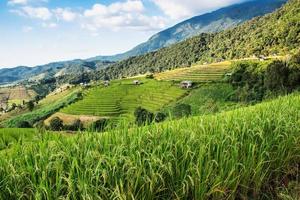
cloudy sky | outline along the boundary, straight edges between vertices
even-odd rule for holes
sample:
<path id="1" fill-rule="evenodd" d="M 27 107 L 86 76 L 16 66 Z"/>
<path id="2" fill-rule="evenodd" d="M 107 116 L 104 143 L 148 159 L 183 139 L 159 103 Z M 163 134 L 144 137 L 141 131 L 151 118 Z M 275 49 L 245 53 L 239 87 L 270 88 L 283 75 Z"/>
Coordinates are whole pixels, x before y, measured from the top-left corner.
<path id="1" fill-rule="evenodd" d="M 80 58 L 86 58 L 98 55 L 109 55 L 123 52 L 146 40 L 153 34 L 177 23 L 185 19 L 232 4 L 241 2 L 245 0 L 0 0 L 0 67 L 12 67 L 20 65 L 34 66 L 40 64 L 45 64 L 49 62 Z"/>

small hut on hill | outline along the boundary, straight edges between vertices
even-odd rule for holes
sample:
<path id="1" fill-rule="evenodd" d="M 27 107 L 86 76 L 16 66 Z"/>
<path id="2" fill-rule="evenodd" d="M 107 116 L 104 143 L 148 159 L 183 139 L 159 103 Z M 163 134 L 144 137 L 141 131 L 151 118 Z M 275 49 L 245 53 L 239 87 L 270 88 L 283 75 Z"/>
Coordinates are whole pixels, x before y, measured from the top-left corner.
<path id="1" fill-rule="evenodd" d="M 191 81 L 185 80 L 187 81 L 182 81 L 180 84 L 181 88 L 183 88 L 187 89 L 192 87 L 193 86 L 193 82 Z"/>

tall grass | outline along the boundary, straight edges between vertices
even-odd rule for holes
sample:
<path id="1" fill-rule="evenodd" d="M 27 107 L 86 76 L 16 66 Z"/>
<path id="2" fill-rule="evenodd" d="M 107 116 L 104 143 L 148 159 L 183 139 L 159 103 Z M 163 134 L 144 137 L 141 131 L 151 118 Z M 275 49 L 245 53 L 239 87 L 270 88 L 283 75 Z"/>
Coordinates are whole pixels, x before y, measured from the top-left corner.
<path id="1" fill-rule="evenodd" d="M 45 134 L 40 141 L 29 145 L 16 144 L 9 154 L 0 157 L 0 199 L 115 199 L 249 199 L 276 198 L 272 195 L 274 187 L 294 176 L 294 166 L 299 163 L 300 147 L 300 96 L 293 95 L 270 102 L 255 106 L 210 116 L 191 118 L 133 129 L 121 128 L 101 134 L 86 133 L 71 137 L 58 136 L 54 141 L 50 134 Z"/>

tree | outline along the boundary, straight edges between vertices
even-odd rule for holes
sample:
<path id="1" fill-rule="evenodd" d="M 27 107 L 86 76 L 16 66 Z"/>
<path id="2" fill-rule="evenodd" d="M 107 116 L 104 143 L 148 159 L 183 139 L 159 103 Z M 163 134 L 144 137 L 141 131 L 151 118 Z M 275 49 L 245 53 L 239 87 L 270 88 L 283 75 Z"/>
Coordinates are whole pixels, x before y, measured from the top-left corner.
<path id="1" fill-rule="evenodd" d="M 156 112 L 155 118 L 155 122 L 160 123 L 158 122 L 163 122 L 166 118 L 167 117 L 166 114 L 159 112 L 157 114 Z"/>
<path id="2" fill-rule="evenodd" d="M 64 126 L 63 127 L 63 122 L 59 117 L 55 117 L 51 119 L 50 122 L 50 129 L 54 131 L 60 131 L 62 130 Z"/>
<path id="3" fill-rule="evenodd" d="M 187 104 L 178 104 L 174 107 L 173 112 L 174 116 L 177 118 L 187 117 L 187 116 L 191 115 L 191 106 Z"/>
<path id="4" fill-rule="evenodd" d="M 74 121 L 71 125 L 67 126 L 65 126 L 65 129 L 72 131 L 80 131 L 84 129 L 83 124 L 80 119 L 78 119 Z"/>
<path id="5" fill-rule="evenodd" d="M 32 128 L 32 125 L 27 121 L 21 121 L 17 123 L 16 127 L 19 128 Z"/>
<path id="6" fill-rule="evenodd" d="M 28 103 L 27 101 L 27 107 L 29 111 L 32 111 L 34 109 L 34 105 L 35 106 L 33 101 L 29 101 Z"/>
<path id="7" fill-rule="evenodd" d="M 154 114 L 145 109 L 141 107 L 137 107 L 134 113 L 134 114 L 136 121 L 135 119 L 136 124 L 140 126 L 144 125 L 149 124 L 152 122 L 153 122 L 154 116 Z"/>
<path id="8" fill-rule="evenodd" d="M 91 124 L 90 128 L 92 131 L 103 132 L 108 125 L 109 121 L 109 119 L 103 118 L 104 119 L 100 119 L 96 121 Z"/>
<path id="9" fill-rule="evenodd" d="M 269 65 L 268 66 L 265 73 L 265 84 L 266 88 L 272 91 L 273 90 L 277 90 L 284 89 L 287 83 L 288 76 L 289 74 L 289 70 L 286 64 L 282 61 L 275 61 Z"/>
<path id="10" fill-rule="evenodd" d="M 12 103 L 11 108 L 11 110 L 15 110 L 17 106 L 16 103 Z"/>

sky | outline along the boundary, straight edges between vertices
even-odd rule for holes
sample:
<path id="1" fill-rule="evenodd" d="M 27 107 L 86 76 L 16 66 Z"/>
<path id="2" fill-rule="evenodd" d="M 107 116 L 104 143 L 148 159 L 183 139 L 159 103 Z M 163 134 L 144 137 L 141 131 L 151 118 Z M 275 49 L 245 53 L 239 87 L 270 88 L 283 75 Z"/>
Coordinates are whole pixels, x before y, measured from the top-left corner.
<path id="1" fill-rule="evenodd" d="M 215 10 L 222 7 L 241 2 L 246 0 L 0 0 L 0 68 L 6 67 L 25 66 L 34 66 L 44 64 L 51 62 L 75 59 L 82 59 L 92 57 L 99 55 L 111 55 L 124 52 L 145 41 L 152 35 L 181 21 L 191 17 Z"/>

